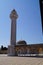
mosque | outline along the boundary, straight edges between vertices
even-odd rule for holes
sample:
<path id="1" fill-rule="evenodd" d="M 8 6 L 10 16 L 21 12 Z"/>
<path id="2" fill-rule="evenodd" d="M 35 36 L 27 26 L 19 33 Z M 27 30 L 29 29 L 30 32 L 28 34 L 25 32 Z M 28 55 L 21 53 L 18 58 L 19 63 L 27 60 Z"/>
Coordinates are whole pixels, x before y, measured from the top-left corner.
<path id="1" fill-rule="evenodd" d="M 18 15 L 15 9 L 13 10 L 12 10 L 10 15 L 11 23 L 11 32 L 10 45 L 8 47 L 8 56 L 18 56 L 23 55 L 36 54 L 43 54 L 43 43 L 37 44 L 27 44 L 26 41 L 23 40 L 19 41 L 16 43 L 16 21 L 18 17 Z"/>
<path id="2" fill-rule="evenodd" d="M 27 44 L 26 41 L 23 40 L 16 43 L 18 44 L 15 46 L 16 55 L 24 54 L 24 55 L 28 54 L 26 55 L 31 54 L 43 54 L 43 44 Z"/>

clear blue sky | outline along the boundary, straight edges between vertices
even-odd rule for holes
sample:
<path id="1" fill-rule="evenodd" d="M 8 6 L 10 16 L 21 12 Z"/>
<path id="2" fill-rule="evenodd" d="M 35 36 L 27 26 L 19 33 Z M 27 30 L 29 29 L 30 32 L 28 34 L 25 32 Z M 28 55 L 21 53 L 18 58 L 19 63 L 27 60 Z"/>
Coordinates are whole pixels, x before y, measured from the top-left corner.
<path id="1" fill-rule="evenodd" d="M 17 34 L 16 32 L 17 36 L 16 34 L 17 40 L 17 41 L 22 40 L 26 40 L 28 44 L 41 43 L 43 43 L 43 37 L 41 27 L 41 20 L 40 11 L 39 4 L 39 0 L 0 0 L 0 46 L 3 45 L 4 46 L 8 46 L 10 43 L 10 37 L 11 31 L 10 33 L 11 29 L 11 22 L 9 21 L 11 21 L 9 16 L 11 11 L 14 9 L 16 10 L 18 14 L 17 25 Z"/>

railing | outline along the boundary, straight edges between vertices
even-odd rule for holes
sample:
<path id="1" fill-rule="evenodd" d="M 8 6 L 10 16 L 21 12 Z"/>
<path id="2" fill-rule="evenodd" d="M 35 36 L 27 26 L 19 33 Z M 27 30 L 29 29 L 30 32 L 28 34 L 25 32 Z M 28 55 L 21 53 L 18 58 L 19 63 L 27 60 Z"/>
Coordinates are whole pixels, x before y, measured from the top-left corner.
<path id="1" fill-rule="evenodd" d="M 34 56 L 32 57 L 39 56 L 43 56 L 43 54 L 18 54 L 18 56 Z"/>

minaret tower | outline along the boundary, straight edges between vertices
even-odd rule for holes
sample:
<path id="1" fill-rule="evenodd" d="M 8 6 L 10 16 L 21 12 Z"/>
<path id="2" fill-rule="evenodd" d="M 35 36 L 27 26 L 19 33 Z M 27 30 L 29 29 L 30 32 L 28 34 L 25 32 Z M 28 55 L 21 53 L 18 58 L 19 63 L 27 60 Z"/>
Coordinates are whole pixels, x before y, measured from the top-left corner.
<path id="1" fill-rule="evenodd" d="M 16 39 L 16 21 L 18 17 L 17 12 L 14 10 L 16 9 L 12 10 L 10 15 L 11 23 L 11 35 L 10 42 L 10 46 L 8 46 L 8 55 L 12 56 L 15 55 L 15 51 Z"/>

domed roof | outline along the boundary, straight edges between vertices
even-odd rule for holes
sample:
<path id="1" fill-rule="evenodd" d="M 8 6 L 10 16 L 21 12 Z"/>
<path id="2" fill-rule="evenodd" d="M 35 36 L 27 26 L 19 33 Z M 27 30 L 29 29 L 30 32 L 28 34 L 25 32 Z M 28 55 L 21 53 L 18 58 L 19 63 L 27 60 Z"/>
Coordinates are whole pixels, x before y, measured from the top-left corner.
<path id="1" fill-rule="evenodd" d="M 22 40 L 21 40 L 17 42 L 17 45 L 27 45 L 26 41 Z"/>

